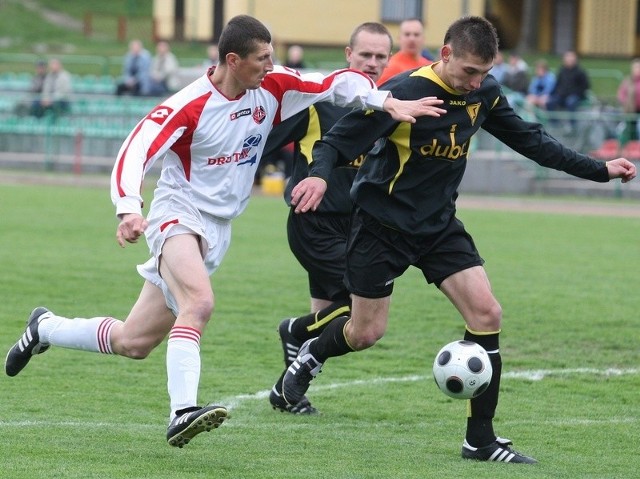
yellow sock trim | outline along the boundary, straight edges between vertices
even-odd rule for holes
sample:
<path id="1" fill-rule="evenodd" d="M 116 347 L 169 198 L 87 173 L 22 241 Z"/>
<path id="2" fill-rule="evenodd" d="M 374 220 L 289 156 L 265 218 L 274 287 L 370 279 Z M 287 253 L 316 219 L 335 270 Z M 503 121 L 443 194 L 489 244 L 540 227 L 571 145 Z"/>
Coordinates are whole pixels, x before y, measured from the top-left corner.
<path id="1" fill-rule="evenodd" d="M 352 320 L 350 318 L 345 324 L 342 332 L 345 339 L 345 341 L 348 347 L 353 351 L 355 351 L 355 349 L 349 342 L 345 331 L 346 329 L 347 324 Z"/>
<path id="2" fill-rule="evenodd" d="M 337 309 L 318 322 L 317 318 L 318 312 L 315 313 L 315 322 L 311 325 L 307 327 L 307 331 L 312 331 L 319 328 L 323 326 L 337 317 L 347 315 L 350 311 L 350 306 L 344 306 Z"/>
<path id="3" fill-rule="evenodd" d="M 472 334 L 480 336 L 496 334 L 499 334 L 501 331 L 501 329 L 500 329 L 496 331 L 491 331 L 487 332 L 483 331 L 476 331 L 472 330 L 468 327 L 465 328 L 465 329 Z"/>

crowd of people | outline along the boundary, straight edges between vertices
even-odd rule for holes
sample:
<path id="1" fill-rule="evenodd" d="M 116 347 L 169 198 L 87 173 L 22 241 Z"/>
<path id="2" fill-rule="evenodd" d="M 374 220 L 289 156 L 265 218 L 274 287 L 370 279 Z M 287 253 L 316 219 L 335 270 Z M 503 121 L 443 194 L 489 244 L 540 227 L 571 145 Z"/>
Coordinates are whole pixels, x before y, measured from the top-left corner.
<path id="1" fill-rule="evenodd" d="M 517 52 L 510 52 L 505 59 L 504 51 L 498 51 L 491 73 L 506 89 L 509 99 L 517 106 L 532 106 L 546 110 L 575 112 L 580 104 L 586 100 L 591 86 L 588 74 L 580 65 L 576 52 L 568 51 L 563 54 L 561 64 L 556 72 L 550 70 L 547 60 L 540 58 L 532 69 Z M 181 87 L 178 77 L 180 65 L 168 42 L 163 40 L 156 42 L 154 54 L 147 50 L 140 39 L 132 39 L 129 44 L 128 51 L 123 57 L 121 74 L 117 80 L 114 93 L 118 96 L 124 95 L 143 96 L 165 96 L 175 92 Z M 36 96 L 31 108 L 31 113 L 40 117 L 49 109 L 61 111 L 68 109 L 73 90 L 72 77 L 57 58 L 52 58 L 49 62 L 38 61 L 34 70 L 32 91 Z M 377 81 L 378 86 L 403 71 L 432 63 L 437 58 L 424 45 L 424 25 L 419 19 L 411 18 L 399 23 L 398 49 L 391 55 L 387 66 Z M 621 108 L 628 113 L 640 113 L 640 106 L 631 106 L 639 95 L 632 95 L 629 78 L 640 77 L 640 64 L 635 68 L 639 71 L 634 73 L 633 62 L 631 76 L 625 79 L 618 92 Z M 308 66 L 304 58 L 304 48 L 297 43 L 288 47 L 283 65 L 298 70 L 304 70 Z M 218 63 L 218 47 L 215 42 L 206 47 L 206 57 L 201 66 L 207 68 Z M 45 85 L 47 74 L 50 78 Z"/>
<path id="2" fill-rule="evenodd" d="M 579 105 L 587 99 L 591 86 L 588 74 L 579 63 L 577 54 L 573 51 L 568 51 L 563 54 L 561 65 L 555 73 L 549 69 L 548 62 L 544 59 L 537 60 L 532 76 L 529 71 L 529 66 L 517 52 L 511 52 L 508 57 L 508 63 L 504 62 L 504 54 L 499 52 L 491 73 L 505 89 L 512 103 L 519 106 L 534 106 L 545 110 L 556 111 L 560 110 L 575 113 Z"/>
<path id="3" fill-rule="evenodd" d="M 179 90 L 181 86 L 178 79 L 180 65 L 168 42 L 163 40 L 157 42 L 155 46 L 155 54 L 151 54 L 140 39 L 134 39 L 129 42 L 128 49 L 122 60 L 122 71 L 115 84 L 114 93 L 117 97 L 124 95 L 158 97 L 167 96 Z M 67 113 L 70 108 L 74 93 L 73 76 L 64 66 L 59 58 L 53 57 L 48 60 L 38 60 L 35 65 L 29 90 L 32 99 L 29 104 L 19 103 L 16 107 L 16 112 L 20 115 L 29 114 L 39 118 L 49 114 L 57 115 Z M 202 64 L 203 70 L 218 63 L 218 51 L 217 44 L 213 43 L 207 46 L 206 53 L 207 57 Z"/>
<path id="4" fill-rule="evenodd" d="M 142 40 L 134 39 L 129 44 L 129 49 L 123 59 L 122 73 L 116 87 L 116 96 L 127 94 L 137 96 L 163 96 L 177 90 L 176 79 L 179 68 L 178 60 L 171 50 L 168 41 L 159 41 L 156 45 L 155 55 L 151 54 L 144 46 Z"/>
<path id="5" fill-rule="evenodd" d="M 536 61 L 531 75 L 529 65 L 515 52 L 510 53 L 506 63 L 504 53 L 499 51 L 490 72 L 504 88 L 506 95 L 514 106 L 537 109 L 553 112 L 565 112 L 569 114 L 569 120 L 566 124 L 566 133 L 576 133 L 576 114 L 581 105 L 588 104 L 592 85 L 588 73 L 580 64 L 576 51 L 567 51 L 562 54 L 560 66 L 555 72 L 550 68 L 547 60 L 543 58 Z M 621 122 L 623 131 L 620 135 L 622 143 L 640 139 L 640 124 L 635 116 L 640 115 L 640 59 L 633 59 L 630 63 L 630 71 L 619 84 L 616 94 L 619 111 L 628 116 Z"/>

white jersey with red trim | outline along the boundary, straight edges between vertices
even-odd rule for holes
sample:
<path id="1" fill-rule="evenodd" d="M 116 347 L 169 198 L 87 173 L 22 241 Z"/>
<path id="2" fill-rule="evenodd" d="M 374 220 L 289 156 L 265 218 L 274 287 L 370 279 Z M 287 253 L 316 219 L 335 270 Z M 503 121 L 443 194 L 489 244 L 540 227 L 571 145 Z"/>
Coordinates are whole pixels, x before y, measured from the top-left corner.
<path id="1" fill-rule="evenodd" d="M 375 90 L 375 86 L 367 75 L 353 70 L 340 70 L 326 76 L 318 74 L 301 74 L 282 67 L 276 67 L 265 77 L 260 88 L 251 90 L 234 99 L 225 98 L 209 80 L 211 71 L 166 100 L 143 118 L 125 140 L 119 152 L 111 177 L 111 195 L 117 214 L 134 213 L 141 214 L 143 201 L 141 192 L 144 175 L 157 160 L 163 161 L 158 187 L 165 194 L 173 190 L 186 194 L 198 210 L 222 219 L 233 219 L 246 208 L 267 136 L 274 125 L 319 101 L 329 101 L 338 105 L 380 110 L 389 92 Z"/>

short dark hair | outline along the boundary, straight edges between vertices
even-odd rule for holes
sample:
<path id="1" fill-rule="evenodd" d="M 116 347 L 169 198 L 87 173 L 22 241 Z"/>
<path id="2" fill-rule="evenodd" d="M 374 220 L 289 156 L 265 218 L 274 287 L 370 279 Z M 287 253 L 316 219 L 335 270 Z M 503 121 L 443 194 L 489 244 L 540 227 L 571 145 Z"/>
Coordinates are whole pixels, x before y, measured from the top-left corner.
<path id="1" fill-rule="evenodd" d="M 266 26 L 256 19 L 248 15 L 239 15 L 232 18 L 223 29 L 218 43 L 219 57 L 220 64 L 226 63 L 226 55 L 233 52 L 245 59 L 248 55 L 256 50 L 257 44 L 262 43 L 271 43 L 272 38 L 270 33 Z"/>
<path id="2" fill-rule="evenodd" d="M 387 27 L 380 23 L 376 22 L 366 22 L 357 26 L 352 33 L 349 42 L 349 47 L 353 48 L 356 42 L 357 37 L 360 32 L 365 31 L 369 33 L 387 35 L 390 41 L 390 52 L 393 46 L 393 39 Z"/>
<path id="3" fill-rule="evenodd" d="M 463 56 L 470 54 L 480 57 L 484 61 L 488 62 L 493 60 L 497 56 L 499 42 L 497 32 L 493 24 L 483 17 L 475 16 L 466 16 L 460 18 L 450 25 L 444 37 L 444 44 L 450 44 L 454 55 Z"/>

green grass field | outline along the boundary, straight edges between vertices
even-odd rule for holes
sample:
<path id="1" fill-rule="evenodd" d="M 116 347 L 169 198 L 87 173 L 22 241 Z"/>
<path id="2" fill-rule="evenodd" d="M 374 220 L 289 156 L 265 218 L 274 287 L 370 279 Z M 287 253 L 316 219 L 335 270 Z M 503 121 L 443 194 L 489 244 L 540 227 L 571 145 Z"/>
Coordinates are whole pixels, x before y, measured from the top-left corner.
<path id="1" fill-rule="evenodd" d="M 474 210 L 461 210 L 460 215 L 482 251 L 495 293 L 505 309 L 501 347 L 505 366 L 496 432 L 515 441 L 516 448 L 539 459 L 540 465 L 526 466 L 466 462 L 459 457 L 465 422 L 465 402 L 450 399 L 438 391 L 431 377 L 431 363 L 440 346 L 463 335 L 462 321 L 446 299 L 412 270 L 397 282 L 387 335 L 371 350 L 330 360 L 308 393 L 322 414 L 315 417 L 296 417 L 272 411 L 265 397 L 281 370 L 281 351 L 275 327 L 283 317 L 304 313 L 308 307 L 305 276 L 289 252 L 285 235 L 286 209 L 279 198 L 256 197 L 234 225 L 234 241 L 222 267 L 212 278 L 217 300 L 215 315 L 203 337 L 200 399 L 231 406 L 231 417 L 220 429 L 200 436 L 182 450 L 169 447 L 165 440 L 168 405 L 163 344 L 144 362 L 56 348 L 37 358 L 15 379 L 0 375 L 0 450 L 2 477 L 23 478 L 330 478 L 636 478 L 640 464 L 637 447 L 640 418 L 640 357 L 637 283 L 640 269 L 640 219 Z M 145 243 L 120 249 L 114 240 L 116 221 L 106 188 L 1 185 L 0 284 L 2 295 L 0 346 L 3 355 L 23 332 L 24 322 L 32 308 L 40 304 L 66 316 L 126 315 L 142 284 L 133 267 L 148 257 Z"/>

